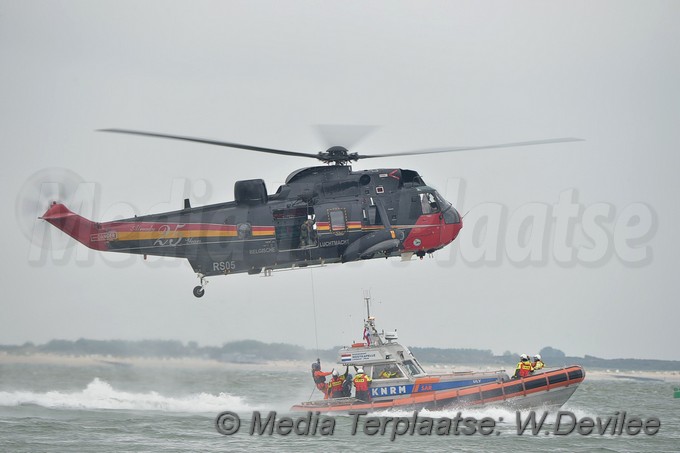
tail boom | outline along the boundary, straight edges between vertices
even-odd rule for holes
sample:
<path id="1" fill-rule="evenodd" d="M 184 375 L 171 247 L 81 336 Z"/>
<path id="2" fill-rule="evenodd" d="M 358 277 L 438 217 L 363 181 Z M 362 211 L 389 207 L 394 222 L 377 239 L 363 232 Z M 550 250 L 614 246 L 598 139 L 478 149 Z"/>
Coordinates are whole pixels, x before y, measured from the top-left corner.
<path id="1" fill-rule="evenodd" d="M 45 213 L 41 218 L 67 234 L 86 246 L 92 249 L 102 251 L 108 250 L 107 242 L 105 237 L 106 233 L 102 233 L 98 224 L 76 214 L 71 211 L 62 204 L 54 203 Z"/>

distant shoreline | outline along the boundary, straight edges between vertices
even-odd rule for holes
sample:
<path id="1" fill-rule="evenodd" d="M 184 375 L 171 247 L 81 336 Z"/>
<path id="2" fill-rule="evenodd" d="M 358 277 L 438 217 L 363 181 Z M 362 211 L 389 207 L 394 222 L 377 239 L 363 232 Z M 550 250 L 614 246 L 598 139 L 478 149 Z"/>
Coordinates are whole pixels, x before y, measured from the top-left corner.
<path id="1" fill-rule="evenodd" d="M 155 367 L 161 367 L 185 369 L 203 369 L 207 368 L 229 370 L 258 371 L 276 371 L 289 372 L 302 371 L 307 372 L 311 362 L 303 360 L 265 360 L 255 363 L 244 363 L 228 362 L 205 358 L 118 357 L 114 356 L 94 354 L 88 355 L 68 355 L 44 353 L 12 354 L 0 350 L 0 365 L 13 364 L 23 364 L 67 366 Z M 680 371 L 636 370 L 632 369 L 618 370 L 585 367 L 587 379 L 600 380 L 614 379 L 651 380 L 680 383 Z M 424 368 L 430 373 L 440 373 L 456 371 L 483 370 L 487 371 L 504 369 L 511 374 L 512 370 L 497 364 L 461 364 L 423 363 Z M 329 370 L 342 365 L 327 361 L 322 363 L 322 367 Z"/>
<path id="2" fill-rule="evenodd" d="M 184 342 L 177 340 L 99 340 L 81 338 L 77 340 L 64 340 L 54 339 L 44 344 L 36 345 L 28 341 L 22 345 L 0 345 L 0 355 L 25 356 L 55 355 L 61 357 L 101 357 L 101 362 L 134 359 L 156 360 L 161 362 L 198 360 L 233 365 L 265 365 L 269 363 L 283 361 L 305 363 L 306 370 L 310 362 L 319 358 L 326 363 L 335 363 L 339 346 L 334 348 L 313 350 L 302 346 L 285 343 L 267 343 L 256 340 L 240 340 L 228 342 L 220 346 L 201 346 L 195 341 Z M 507 351 L 502 355 L 494 355 L 491 350 L 464 348 L 444 348 L 408 346 L 422 364 L 444 364 L 450 369 L 455 363 L 458 370 L 462 364 L 473 364 L 474 369 L 484 368 L 489 369 L 512 368 L 516 366 L 519 354 Z M 582 357 L 568 356 L 563 351 L 549 346 L 534 350 L 542 355 L 545 363 L 556 365 L 580 365 L 589 370 L 624 370 L 680 372 L 680 360 L 671 360 L 622 358 L 606 359 L 588 355 Z"/>

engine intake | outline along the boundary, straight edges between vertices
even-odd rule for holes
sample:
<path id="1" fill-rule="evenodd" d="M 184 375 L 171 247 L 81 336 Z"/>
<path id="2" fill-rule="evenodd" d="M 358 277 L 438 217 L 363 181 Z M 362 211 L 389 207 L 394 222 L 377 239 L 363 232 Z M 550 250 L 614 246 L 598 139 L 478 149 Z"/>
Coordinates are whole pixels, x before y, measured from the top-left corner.
<path id="1" fill-rule="evenodd" d="M 264 180 L 260 179 L 254 179 L 250 180 L 236 181 L 234 188 L 234 197 L 237 204 L 246 204 L 248 205 L 263 204 L 267 203 L 268 199 L 266 186 Z"/>

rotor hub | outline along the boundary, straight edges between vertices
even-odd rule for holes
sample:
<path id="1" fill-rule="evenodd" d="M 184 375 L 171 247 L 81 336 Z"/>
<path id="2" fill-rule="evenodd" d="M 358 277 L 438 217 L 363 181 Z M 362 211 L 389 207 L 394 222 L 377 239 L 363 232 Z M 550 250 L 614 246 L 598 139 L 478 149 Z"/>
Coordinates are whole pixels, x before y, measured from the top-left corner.
<path id="1" fill-rule="evenodd" d="M 357 153 L 349 153 L 348 149 L 342 146 L 334 146 L 329 148 L 324 152 L 319 152 L 318 159 L 323 161 L 325 163 L 330 164 L 332 163 L 336 165 L 345 165 L 349 162 L 353 160 L 357 160 L 359 157 Z"/>
<path id="2" fill-rule="evenodd" d="M 348 155 L 348 151 L 345 147 L 339 146 L 335 146 L 328 148 L 326 152 L 328 155 L 335 156 L 346 156 Z"/>

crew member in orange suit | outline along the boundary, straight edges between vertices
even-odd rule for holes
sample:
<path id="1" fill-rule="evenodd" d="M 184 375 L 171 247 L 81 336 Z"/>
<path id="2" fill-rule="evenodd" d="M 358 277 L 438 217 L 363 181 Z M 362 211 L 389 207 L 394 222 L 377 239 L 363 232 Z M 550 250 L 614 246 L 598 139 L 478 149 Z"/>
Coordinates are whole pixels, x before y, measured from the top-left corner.
<path id="1" fill-rule="evenodd" d="M 366 402 L 370 401 L 370 395 L 369 388 L 372 381 L 371 377 L 365 374 L 363 368 L 358 368 L 357 373 L 353 380 L 355 388 L 355 395 L 357 399 L 362 400 Z"/>
<path id="2" fill-rule="evenodd" d="M 534 369 L 531 363 L 527 354 L 523 354 L 520 356 L 520 360 L 517 366 L 513 378 L 526 377 L 530 375 L 530 373 L 534 371 Z"/>
<path id="3" fill-rule="evenodd" d="M 324 399 L 328 399 L 326 376 L 331 375 L 333 371 L 329 372 L 325 372 L 321 371 L 320 362 L 317 358 L 317 362 L 312 363 L 312 373 L 313 379 L 317 388 L 324 394 Z"/>

